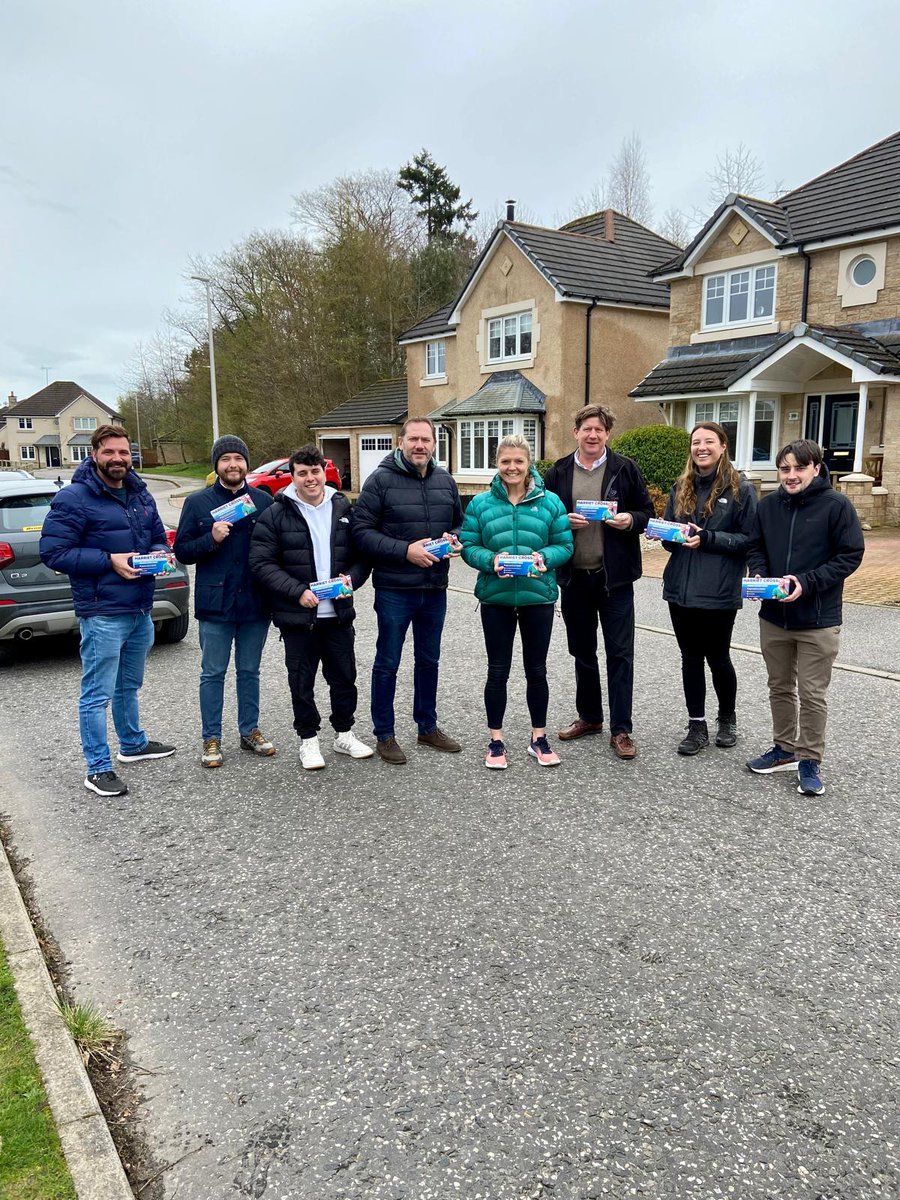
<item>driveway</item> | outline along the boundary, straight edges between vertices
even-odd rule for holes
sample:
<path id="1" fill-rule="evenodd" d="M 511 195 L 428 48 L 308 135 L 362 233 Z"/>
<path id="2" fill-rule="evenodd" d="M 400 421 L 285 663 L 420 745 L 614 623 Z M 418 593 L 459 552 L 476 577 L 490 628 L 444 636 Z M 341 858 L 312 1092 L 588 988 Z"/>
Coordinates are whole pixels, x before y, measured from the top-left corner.
<path id="1" fill-rule="evenodd" d="M 476 603 L 465 591 L 452 592 L 442 667 L 440 722 L 466 746 L 459 757 L 416 749 L 411 719 L 411 662 L 400 672 L 398 737 L 411 756 L 405 769 L 326 755 L 327 769 L 310 776 L 299 769 L 279 642 L 271 635 L 264 660 L 263 727 L 280 748 L 272 761 L 241 756 L 233 729 L 225 735 L 226 766 L 213 773 L 199 767 L 196 627 L 183 644 L 153 650 L 141 708 L 150 735 L 179 743 L 175 758 L 123 768 L 132 794 L 110 803 L 83 790 L 75 710 L 79 670 L 76 654 L 37 650 L 0 676 L 0 779 L 18 850 L 29 858 L 41 912 L 70 961 L 76 996 L 112 1011 L 145 1075 L 144 1130 L 161 1164 L 167 1198 L 287 1200 L 510 1200 L 641 1196 L 754 1200 L 870 1200 L 900 1191 L 896 1049 L 900 1032 L 897 924 L 900 889 L 895 737 L 898 682 L 876 672 L 900 671 L 900 622 L 890 609 L 848 608 L 842 661 L 877 673 L 838 670 L 831 691 L 825 797 L 801 799 L 788 776 L 751 777 L 742 760 L 771 743 L 763 666 L 757 653 L 739 651 L 739 746 L 686 760 L 673 753 L 684 726 L 676 650 L 655 579 L 638 585 L 636 763 L 618 763 L 601 737 L 564 747 L 561 768 L 543 771 L 525 755 L 527 722 L 517 661 L 508 714 L 509 772 L 484 771 L 483 650 Z M 551 657 L 551 729 L 573 717 L 571 671 L 559 622 Z M 375 633 L 370 588 L 361 593 L 357 647 L 365 697 Z M 742 613 L 735 641 L 756 644 L 755 615 Z M 454 585 L 470 588 L 472 574 L 454 563 Z M 370 738 L 364 698 L 357 732 Z"/>

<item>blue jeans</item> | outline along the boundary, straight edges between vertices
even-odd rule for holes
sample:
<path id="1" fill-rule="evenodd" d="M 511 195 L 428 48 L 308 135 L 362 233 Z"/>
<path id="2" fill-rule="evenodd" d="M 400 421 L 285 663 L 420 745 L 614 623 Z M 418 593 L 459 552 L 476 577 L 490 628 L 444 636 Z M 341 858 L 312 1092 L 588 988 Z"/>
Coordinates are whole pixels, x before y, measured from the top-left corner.
<path id="1" fill-rule="evenodd" d="M 378 633 L 371 682 L 371 706 L 374 735 L 379 742 L 394 735 L 394 702 L 397 676 L 407 631 L 412 623 L 414 651 L 414 698 L 413 715 L 420 733 L 431 732 L 437 726 L 436 701 L 441 637 L 446 614 L 447 600 L 446 590 L 376 588 L 374 606 L 377 618 Z"/>
<path id="2" fill-rule="evenodd" d="M 269 620 L 242 622 L 220 622 L 200 620 L 199 637 L 202 654 L 199 694 L 203 739 L 213 738 L 221 739 L 225 676 L 234 646 L 238 724 L 240 736 L 248 736 L 259 725 L 260 663 L 269 628 Z"/>
<path id="3" fill-rule="evenodd" d="M 148 613 L 80 618 L 81 640 L 80 650 L 83 668 L 79 706 L 79 722 L 83 751 L 89 775 L 113 770 L 107 728 L 107 710 L 111 703 L 113 720 L 122 754 L 135 753 L 146 745 L 148 738 L 139 724 L 138 692 L 143 682 L 145 662 L 154 638 L 153 624 Z"/>

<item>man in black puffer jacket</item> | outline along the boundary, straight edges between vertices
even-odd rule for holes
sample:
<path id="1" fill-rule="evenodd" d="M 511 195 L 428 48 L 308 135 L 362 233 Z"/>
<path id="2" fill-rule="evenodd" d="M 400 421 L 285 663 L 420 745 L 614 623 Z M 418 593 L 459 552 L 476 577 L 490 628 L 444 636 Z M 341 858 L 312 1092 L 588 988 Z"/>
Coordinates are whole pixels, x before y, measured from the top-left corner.
<path id="1" fill-rule="evenodd" d="M 458 489 L 451 475 L 432 461 L 436 443 L 434 424 L 427 418 L 409 418 L 401 429 L 398 449 L 384 459 L 365 482 L 354 511 L 353 535 L 360 552 L 373 567 L 378 635 L 371 687 L 372 718 L 379 757 L 393 765 L 403 765 L 407 758 L 395 739 L 394 706 L 397 673 L 407 632 L 412 623 L 414 646 L 414 710 L 419 742 L 445 752 L 460 752 L 460 745 L 437 726 L 436 702 L 441 636 L 445 618 L 449 562 L 429 554 L 423 547 L 430 540 L 458 532 L 463 517 Z"/>
<path id="2" fill-rule="evenodd" d="M 759 502 L 748 555 L 749 574 L 787 579 L 792 586 L 784 600 L 763 601 L 760 610 L 760 646 L 767 666 L 774 739 L 773 748 L 746 764 L 755 773 L 798 772 L 800 794 L 821 795 L 825 789 L 818 770 L 823 756 L 827 708 L 826 693 L 839 648 L 844 580 L 858 568 L 864 555 L 864 539 L 859 519 L 850 501 L 831 487 L 818 443 L 802 438 L 783 447 L 775 458 L 782 486 Z"/>
<path id="3" fill-rule="evenodd" d="M 355 759 L 371 757 L 373 752 L 352 734 L 357 700 L 353 621 L 355 617 L 353 594 L 319 599 L 310 585 L 339 577 L 355 591 L 368 578 L 368 568 L 355 557 L 350 535 L 350 505 L 345 496 L 325 484 L 325 459 L 315 445 L 306 445 L 294 453 L 289 461 L 293 482 L 279 493 L 257 523 L 250 546 L 250 569 L 267 592 L 274 624 L 281 631 L 294 715 L 294 726 L 301 739 L 300 758 L 302 767 L 311 771 L 325 767 L 318 740 L 321 718 L 315 703 L 315 682 L 319 664 L 329 688 L 332 709 L 330 719 L 336 735 L 332 749 Z"/>

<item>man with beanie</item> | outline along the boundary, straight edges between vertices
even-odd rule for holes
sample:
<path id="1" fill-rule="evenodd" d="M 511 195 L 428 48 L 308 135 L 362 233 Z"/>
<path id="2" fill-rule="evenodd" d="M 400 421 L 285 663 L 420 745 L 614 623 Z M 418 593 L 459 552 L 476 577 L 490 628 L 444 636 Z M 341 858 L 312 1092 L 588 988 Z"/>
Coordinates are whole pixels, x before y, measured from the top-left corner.
<path id="1" fill-rule="evenodd" d="M 238 724 L 241 748 L 260 756 L 274 755 L 275 747 L 259 729 L 260 662 L 270 624 L 266 598 L 249 571 L 250 538 L 259 515 L 272 504 L 272 497 L 265 491 L 247 486 L 245 481 L 249 466 L 249 450 L 242 438 L 225 434 L 212 447 L 212 464 L 218 479 L 210 486 L 186 498 L 173 549 L 182 562 L 196 565 L 194 597 L 202 655 L 199 691 L 203 741 L 202 766 L 213 769 L 222 765 L 222 721 L 225 676 L 234 647 Z M 224 517 L 216 511 L 234 500 L 243 500 L 243 510 Z"/>

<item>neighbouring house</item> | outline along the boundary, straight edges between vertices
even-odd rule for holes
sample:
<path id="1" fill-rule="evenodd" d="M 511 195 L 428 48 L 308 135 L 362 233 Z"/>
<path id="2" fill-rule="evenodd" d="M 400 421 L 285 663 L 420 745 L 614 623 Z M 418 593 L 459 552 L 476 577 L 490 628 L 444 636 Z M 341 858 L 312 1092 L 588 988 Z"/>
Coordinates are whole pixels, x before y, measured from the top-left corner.
<path id="1" fill-rule="evenodd" d="M 6 406 L 0 407 L 0 466 L 9 466 L 9 456 L 8 435 L 6 423 L 6 418 L 9 406 L 18 402 L 14 392 L 10 392 Z"/>
<path id="2" fill-rule="evenodd" d="M 310 426 L 325 457 L 332 459 L 343 479 L 348 469 L 350 474 L 350 486 L 347 490 L 358 491 L 369 474 L 396 445 L 400 428 L 407 415 L 407 391 L 406 376 L 375 382 L 347 401 L 312 422 Z"/>
<path id="3" fill-rule="evenodd" d="M 697 420 L 714 419 L 727 430 L 735 463 L 765 489 L 776 486 L 775 455 L 779 446 L 802 436 L 819 441 L 837 485 L 852 499 L 862 518 L 873 524 L 900 524 L 900 132 L 771 202 L 730 194 L 684 251 L 654 272 L 653 280 L 671 287 L 670 344 L 666 355 L 630 393 L 637 402 L 661 407 L 670 423 L 690 428 Z"/>
<path id="4" fill-rule="evenodd" d="M 629 391 L 665 351 L 668 333 L 668 285 L 651 279 L 651 271 L 673 257 L 674 245 L 612 209 L 579 219 L 557 230 L 516 222 L 511 206 L 475 263 L 457 298 L 400 335 L 399 344 L 406 348 L 407 376 L 372 387 L 312 423 L 325 453 L 337 437 L 350 442 L 354 491 L 388 450 L 393 449 L 404 416 L 431 416 L 438 429 L 437 460 L 453 473 L 464 495 L 482 490 L 490 481 L 497 441 L 514 431 L 527 437 L 536 459 L 559 457 L 571 448 L 572 415 L 586 402 L 604 403 L 616 412 L 618 431 L 663 419 L 628 398 Z M 394 422 L 387 420 L 386 395 L 394 405 Z M 363 459 L 363 441 L 373 457 Z"/>
<path id="5" fill-rule="evenodd" d="M 115 411 L 73 381 L 55 381 L 29 397 L 10 405 L 5 411 L 6 424 L 5 437 L 11 467 L 38 468 L 71 467 L 90 456 L 92 434 L 102 424 L 122 425 L 121 417 Z"/>

